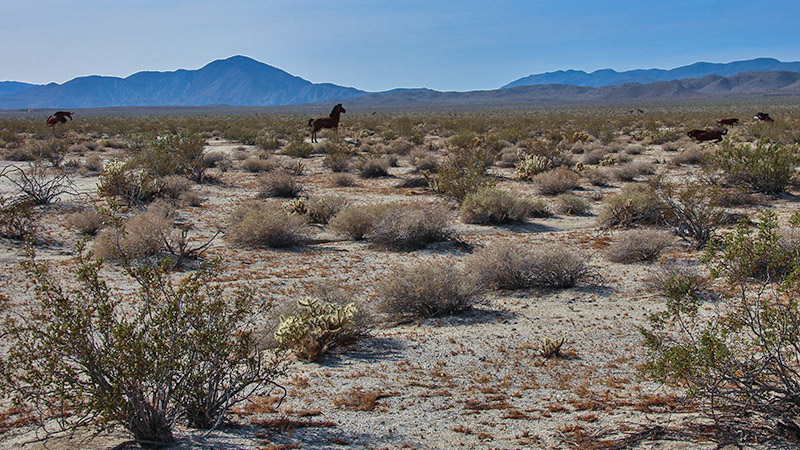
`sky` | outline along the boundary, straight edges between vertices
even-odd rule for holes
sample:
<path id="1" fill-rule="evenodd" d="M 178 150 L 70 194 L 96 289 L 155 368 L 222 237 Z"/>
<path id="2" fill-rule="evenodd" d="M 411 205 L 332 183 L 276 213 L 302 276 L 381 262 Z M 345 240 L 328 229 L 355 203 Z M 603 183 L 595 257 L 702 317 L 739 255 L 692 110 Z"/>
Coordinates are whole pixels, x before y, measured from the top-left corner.
<path id="1" fill-rule="evenodd" d="M 725 62 L 771 56 L 784 61 L 800 61 L 800 0 L 655 1 L 557 0 L 438 1 L 398 0 L 215 0 L 62 0 L 58 1 L 2 0 L 0 4 L 0 81 L 20 81 L 40 84 L 66 81 L 83 75 L 127 76 L 139 71 L 168 71 L 199 68 L 212 61 L 242 54 L 316 83 L 327 82 L 376 92 L 401 87 L 424 87 L 445 91 L 493 89 L 530 74 L 569 69 L 589 71 L 608 68 L 620 71 L 641 68 L 668 69 L 700 61 Z"/>

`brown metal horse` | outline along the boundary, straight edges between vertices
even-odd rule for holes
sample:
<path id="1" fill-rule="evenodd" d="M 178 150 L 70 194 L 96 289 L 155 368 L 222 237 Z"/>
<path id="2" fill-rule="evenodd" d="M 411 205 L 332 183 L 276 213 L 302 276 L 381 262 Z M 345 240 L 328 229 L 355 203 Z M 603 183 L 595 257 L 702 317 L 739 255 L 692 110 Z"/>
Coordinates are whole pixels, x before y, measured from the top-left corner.
<path id="1" fill-rule="evenodd" d="M 338 125 L 340 118 L 340 114 L 346 112 L 341 103 L 334 106 L 329 116 L 324 118 L 309 119 L 308 126 L 312 128 L 311 142 L 317 142 L 316 135 L 319 130 L 323 128 L 331 128 L 338 136 Z"/>
<path id="2" fill-rule="evenodd" d="M 72 121 L 72 112 L 64 111 L 58 111 L 51 116 L 47 119 L 46 123 L 52 127 L 59 123 L 67 123 L 67 117 Z"/>

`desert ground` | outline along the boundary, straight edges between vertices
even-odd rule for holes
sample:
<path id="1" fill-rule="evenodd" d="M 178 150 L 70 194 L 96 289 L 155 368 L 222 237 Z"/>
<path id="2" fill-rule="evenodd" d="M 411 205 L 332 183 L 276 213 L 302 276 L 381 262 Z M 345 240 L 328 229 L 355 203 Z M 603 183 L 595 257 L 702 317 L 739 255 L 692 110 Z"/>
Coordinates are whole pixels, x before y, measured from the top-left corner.
<path id="1" fill-rule="evenodd" d="M 708 158 L 726 144 L 752 143 L 763 137 L 790 147 L 800 141 L 800 115 L 789 106 L 770 107 L 774 123 L 761 123 L 752 118 L 759 110 L 749 104 L 681 105 L 643 107 L 644 114 L 628 107 L 524 111 L 395 113 L 347 110 L 336 137 L 330 129 L 320 132 L 319 143 L 311 145 L 305 117 L 288 114 L 232 117 L 81 117 L 50 129 L 43 120 L 7 118 L 0 120 L 0 167 L 28 169 L 33 161 L 21 154 L 55 138 L 67 143 L 57 167 L 47 162 L 47 176 L 65 172 L 69 189 L 35 209 L 36 230 L 33 245 L 16 238 L 0 238 L 0 293 L 7 297 L 3 315 L 16 315 L 34 302 L 32 279 L 20 268 L 29 245 L 64 285 L 74 285 L 75 244 L 88 238 L 88 248 L 101 253 L 97 237 L 86 238 L 68 217 L 107 205 L 110 197 L 99 194 L 104 162 L 132 160 L 129 143 L 135 133 L 167 133 L 186 129 L 203 137 L 205 163 L 202 183 L 186 182 L 177 194 L 160 193 L 138 204 L 121 200 L 115 214 L 124 219 L 140 214 L 157 201 L 171 206 L 171 229 L 186 226 L 190 245 L 210 244 L 171 272 L 176 281 L 193 272 L 201 262 L 222 258 L 219 282 L 227 289 L 248 286 L 277 306 L 259 325 L 267 350 L 274 345 L 275 325 L 299 299 L 333 291 L 368 314 L 356 340 L 334 346 L 316 362 L 287 355 L 284 374 L 274 381 L 283 388 L 261 393 L 233 407 L 226 422 L 209 432 L 177 424 L 175 448 L 240 449 L 325 449 L 718 448 L 792 448 L 792 440 L 754 438 L 721 431 L 704 412 L 704 400 L 691 397 L 683 385 L 658 383 L 641 372 L 647 354 L 639 328 L 649 326 L 648 317 L 665 309 L 666 299 L 651 281 L 669 263 L 679 263 L 703 276 L 708 294 L 701 307 L 705 314 L 717 308 L 725 289 L 699 260 L 704 250 L 666 224 L 613 224 L 605 212 L 610 200 L 629 185 L 650 183 L 657 177 L 680 188 L 692 183 L 714 183 L 733 200 L 724 203 L 716 234 L 732 231 L 737 220 L 770 208 L 783 224 L 799 208 L 796 178 L 783 193 L 765 194 L 715 177 Z M 393 248 L 367 238 L 359 241 L 326 223 L 305 222 L 300 243 L 283 248 L 234 240 L 235 210 L 255 201 L 305 218 L 309 215 L 290 201 L 336 198 L 340 205 L 436 205 L 446 212 L 446 236 L 414 248 Z M 550 211 L 499 224 L 467 223 L 462 201 L 430 183 L 456 153 L 479 150 L 489 160 L 485 174 L 494 187 Z M 582 257 L 586 268 L 571 287 L 532 286 L 505 288 L 479 283 L 483 276 L 475 271 L 474 256 L 503 243 L 533 251 L 551 245 Z M 401 268 L 442 266 L 459 268 L 461 280 L 482 286 L 467 310 L 427 317 L 397 315 L 384 308 L 386 284 Z M 95 434 L 89 427 L 69 436 L 42 437 L 30 410 L 10 403 L 10 395 L 2 402 L 0 448 L 139 448 L 121 426 Z M 608 256 L 629 229 L 660 230 L 663 245 L 644 261 Z M 544 180 L 522 175 L 520 161 L 533 154 L 554 162 L 541 172 L 575 178 L 566 188 L 543 189 Z M 108 256 L 100 272 L 120 299 L 132 299 L 138 288 L 119 262 Z M 739 117 L 739 124 L 728 127 L 722 143 L 694 141 L 685 135 L 689 129 L 711 127 L 724 117 Z M 268 193 L 270 175 L 288 174 L 297 189 L 286 198 Z M 8 168 L 0 186 L 4 197 L 19 196 L 18 173 Z M 160 247 L 132 264 L 155 264 L 170 253 Z M 544 355 L 544 342 L 564 340 L 558 355 Z M 242 138 L 241 127 L 251 127 L 258 139 Z M 339 167 L 330 155 L 343 155 Z"/>

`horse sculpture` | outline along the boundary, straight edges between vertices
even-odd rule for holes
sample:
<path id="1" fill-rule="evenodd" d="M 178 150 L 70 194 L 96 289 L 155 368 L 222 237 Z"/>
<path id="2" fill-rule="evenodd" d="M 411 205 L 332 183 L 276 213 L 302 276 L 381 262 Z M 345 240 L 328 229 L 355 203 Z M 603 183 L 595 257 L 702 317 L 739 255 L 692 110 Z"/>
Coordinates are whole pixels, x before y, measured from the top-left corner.
<path id="1" fill-rule="evenodd" d="M 717 122 L 719 126 L 728 125 L 726 126 L 731 126 L 735 125 L 739 122 L 738 118 L 730 118 L 726 119 L 721 119 Z"/>
<path id="2" fill-rule="evenodd" d="M 73 112 L 62 111 L 58 111 L 51 116 L 47 119 L 46 123 L 52 127 L 59 123 L 67 123 L 67 116 L 71 121 Z"/>
<path id="3" fill-rule="evenodd" d="M 341 103 L 334 106 L 329 116 L 324 118 L 309 119 L 308 126 L 312 128 L 311 142 L 317 142 L 316 136 L 318 131 L 323 128 L 331 128 L 338 136 L 338 125 L 340 118 L 340 114 L 346 112 Z"/>
<path id="4" fill-rule="evenodd" d="M 774 120 L 770 117 L 768 113 L 762 112 L 760 112 L 754 116 L 754 119 L 756 119 L 763 122 L 774 122 Z"/>
<path id="5" fill-rule="evenodd" d="M 695 139 L 700 142 L 707 141 L 714 141 L 719 142 L 723 140 L 723 136 L 727 134 L 727 129 L 717 129 L 707 128 L 704 130 L 694 129 L 687 132 L 687 136 L 691 138 Z"/>

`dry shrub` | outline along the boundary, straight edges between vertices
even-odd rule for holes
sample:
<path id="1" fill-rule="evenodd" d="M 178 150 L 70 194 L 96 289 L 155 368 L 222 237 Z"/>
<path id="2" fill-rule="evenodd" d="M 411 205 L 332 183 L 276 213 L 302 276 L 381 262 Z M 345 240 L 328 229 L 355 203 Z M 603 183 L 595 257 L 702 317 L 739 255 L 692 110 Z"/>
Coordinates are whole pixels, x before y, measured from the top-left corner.
<path id="1" fill-rule="evenodd" d="M 473 224 L 491 225 L 524 221 L 534 208 L 531 201 L 520 196 L 490 187 L 484 187 L 473 193 L 468 194 L 462 203 L 459 212 L 460 217 L 463 222 Z"/>
<path id="2" fill-rule="evenodd" d="M 250 202 L 239 207 L 232 213 L 226 238 L 235 244 L 252 247 L 286 248 L 300 245 L 307 240 L 306 234 L 307 224 L 305 218 L 301 216 L 287 214 L 282 208 L 260 202 Z"/>
<path id="3" fill-rule="evenodd" d="M 331 179 L 331 185 L 334 187 L 351 187 L 357 184 L 355 179 L 352 175 L 345 173 L 335 173 Z"/>
<path id="4" fill-rule="evenodd" d="M 83 167 L 87 170 L 94 172 L 100 172 L 103 168 L 103 160 L 97 155 L 91 155 L 86 158 Z"/>
<path id="5" fill-rule="evenodd" d="M 609 182 L 611 177 L 607 169 L 603 168 L 590 168 L 583 171 L 582 174 L 593 186 L 609 186 Z"/>
<path id="6" fill-rule="evenodd" d="M 540 194 L 547 195 L 556 195 L 564 193 L 579 187 L 579 176 L 574 172 L 564 167 L 559 168 L 542 173 L 533 177 L 532 181 Z"/>
<path id="7" fill-rule="evenodd" d="M 74 213 L 68 216 L 66 222 L 69 227 L 76 230 L 80 233 L 85 235 L 92 236 L 96 235 L 106 224 L 108 217 L 100 212 L 95 208 L 86 208 L 81 211 Z"/>
<path id="8" fill-rule="evenodd" d="M 373 156 L 365 158 L 359 160 L 357 165 L 360 174 L 362 178 L 374 178 L 388 175 L 388 170 L 390 163 L 386 157 L 377 157 Z"/>
<path id="9" fill-rule="evenodd" d="M 106 260 L 117 261 L 125 259 L 137 259 L 155 255 L 164 250 L 165 237 L 170 233 L 174 220 L 174 209 L 168 204 L 163 201 L 159 201 L 150 205 L 146 211 L 128 219 L 121 225 L 101 231 L 95 239 L 93 248 L 96 256 Z"/>
<path id="10" fill-rule="evenodd" d="M 193 207 L 197 207 L 201 205 L 205 201 L 205 197 L 201 194 L 196 191 L 189 190 L 182 193 L 179 198 L 180 200 Z"/>
<path id="11" fill-rule="evenodd" d="M 604 158 L 607 153 L 607 151 L 603 149 L 596 149 L 584 154 L 582 158 L 580 159 L 584 164 L 589 165 L 596 165 L 600 163 Z"/>
<path id="12" fill-rule="evenodd" d="M 437 159 L 435 155 L 431 152 L 423 150 L 418 150 L 420 151 L 415 151 L 410 154 L 411 162 L 417 171 L 436 171 L 439 164 Z"/>
<path id="13" fill-rule="evenodd" d="M 371 232 L 374 226 L 386 211 L 387 205 L 371 205 L 367 206 L 360 204 L 351 204 L 343 208 L 331 218 L 328 222 L 330 229 L 340 234 L 342 234 L 354 240 L 363 240 L 367 234 Z"/>
<path id="14" fill-rule="evenodd" d="M 334 172 L 342 172 L 346 171 L 350 163 L 351 157 L 351 153 L 345 149 L 341 150 L 337 149 L 338 150 L 327 152 L 327 153 L 322 162 L 323 166 L 328 168 Z"/>
<path id="15" fill-rule="evenodd" d="M 258 196 L 262 198 L 276 197 L 289 198 L 295 197 L 298 193 L 302 191 L 303 187 L 296 182 L 296 177 L 282 170 L 276 170 L 261 177 L 259 181 L 260 184 L 259 189 Z"/>
<path id="16" fill-rule="evenodd" d="M 659 264 L 657 269 L 651 272 L 651 275 L 645 279 L 645 284 L 649 289 L 662 295 L 668 298 L 685 298 L 698 299 L 703 291 L 706 289 L 707 279 L 701 275 L 697 269 L 689 265 L 685 262 L 669 261 Z"/>
<path id="17" fill-rule="evenodd" d="M 242 161 L 241 165 L 242 169 L 248 172 L 254 173 L 267 172 L 275 170 L 279 165 L 277 162 L 271 159 L 262 159 L 255 157 L 251 157 Z"/>
<path id="18" fill-rule="evenodd" d="M 626 227 L 637 225 L 661 225 L 665 223 L 664 213 L 666 206 L 660 200 L 652 187 L 645 184 L 628 184 L 618 194 L 607 197 L 598 218 L 598 222 L 605 227 L 621 226 Z"/>
<path id="19" fill-rule="evenodd" d="M 450 209 L 444 203 L 437 203 L 427 204 L 418 203 L 407 205 L 390 205 L 374 225 L 372 230 L 366 237 L 369 242 L 380 247 L 396 250 L 411 250 L 421 248 L 430 243 L 448 240 L 454 237 L 455 233 L 449 226 L 451 215 Z"/>
<path id="20" fill-rule="evenodd" d="M 620 233 L 613 242 L 606 250 L 605 254 L 607 259 L 613 262 L 622 263 L 630 263 L 642 261 L 653 261 L 659 256 L 663 249 L 669 246 L 673 242 L 673 237 L 668 233 L 662 230 L 644 229 L 638 229 L 634 230 L 627 230 Z"/>
<path id="21" fill-rule="evenodd" d="M 324 196 L 320 197 L 313 197 L 309 199 L 306 206 L 308 218 L 312 223 L 327 224 L 332 217 L 345 207 L 349 203 L 345 198 L 338 196 Z"/>
<path id="22" fill-rule="evenodd" d="M 373 411 L 377 405 L 377 400 L 394 396 L 399 394 L 392 392 L 370 391 L 364 391 L 357 389 L 353 389 L 348 392 L 336 395 L 332 402 L 334 407 L 354 411 Z"/>
<path id="23" fill-rule="evenodd" d="M 171 175 L 163 178 L 163 182 L 161 192 L 164 196 L 174 199 L 180 198 L 183 193 L 189 190 L 194 183 L 187 178 L 177 175 Z"/>
<path id="24" fill-rule="evenodd" d="M 591 211 L 591 206 L 585 199 L 579 196 L 571 194 L 561 194 L 556 199 L 555 211 L 557 214 L 576 215 L 588 215 Z"/>
<path id="25" fill-rule="evenodd" d="M 697 147 L 692 147 L 683 150 L 672 158 L 672 163 L 677 165 L 694 164 L 699 164 L 703 163 L 706 157 L 705 152 L 701 149 Z"/>
<path id="26" fill-rule="evenodd" d="M 206 166 L 210 168 L 217 168 L 223 172 L 227 171 L 232 165 L 232 159 L 228 154 L 221 151 L 213 151 L 215 152 L 210 152 L 203 155 L 203 160 Z"/>
<path id="27" fill-rule="evenodd" d="M 621 165 L 613 171 L 615 178 L 620 181 L 624 181 L 628 182 L 633 181 L 636 177 L 653 173 L 653 169 L 651 165 L 643 161 L 634 161 Z"/>
<path id="28" fill-rule="evenodd" d="M 27 238 L 35 236 L 38 216 L 34 203 L 29 200 L 14 199 L 4 197 L 0 192 L 0 237 L 4 237 L 16 240 L 23 240 Z"/>
<path id="29" fill-rule="evenodd" d="M 378 307 L 379 312 L 409 320 L 459 313 L 471 308 L 480 300 L 480 289 L 473 279 L 458 268 L 450 260 L 440 259 L 432 261 L 425 261 L 413 266 L 406 266 L 395 268 L 379 283 L 378 290 L 381 301 Z"/>
<path id="30" fill-rule="evenodd" d="M 584 258 L 573 251 L 559 244 L 550 244 L 540 245 L 534 248 L 525 247 L 508 241 L 504 241 L 485 248 L 477 252 L 468 259 L 469 272 L 485 286 L 495 289 L 519 289 L 535 287 L 567 288 L 574 286 L 577 282 L 590 279 L 593 275 Z"/>

